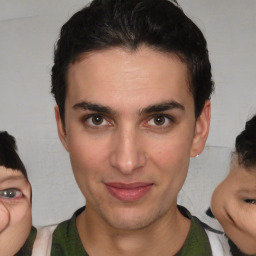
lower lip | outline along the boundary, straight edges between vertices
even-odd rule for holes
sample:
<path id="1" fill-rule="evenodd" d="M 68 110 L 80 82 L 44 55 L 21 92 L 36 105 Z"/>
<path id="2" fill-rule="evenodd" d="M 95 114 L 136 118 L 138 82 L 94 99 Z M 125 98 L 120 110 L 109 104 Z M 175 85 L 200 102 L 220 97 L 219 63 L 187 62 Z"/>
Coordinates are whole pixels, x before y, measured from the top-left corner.
<path id="1" fill-rule="evenodd" d="M 151 184 L 144 186 L 133 188 L 124 188 L 114 187 L 110 185 L 106 184 L 105 184 L 110 194 L 119 200 L 126 202 L 130 202 L 135 201 L 141 198 L 146 194 L 149 192 L 153 185 Z"/>

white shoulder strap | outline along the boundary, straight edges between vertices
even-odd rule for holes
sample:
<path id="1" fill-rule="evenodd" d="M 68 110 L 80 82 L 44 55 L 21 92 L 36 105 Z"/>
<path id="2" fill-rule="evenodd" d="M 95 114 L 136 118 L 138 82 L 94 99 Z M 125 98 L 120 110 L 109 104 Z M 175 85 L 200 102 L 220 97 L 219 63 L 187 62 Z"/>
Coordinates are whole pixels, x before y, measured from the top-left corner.
<path id="1" fill-rule="evenodd" d="M 32 256 L 50 256 L 52 241 L 52 235 L 57 225 L 52 225 L 54 226 L 48 226 L 41 228 L 37 230 L 37 235 L 34 244 L 32 252 Z"/>
<path id="2" fill-rule="evenodd" d="M 232 256 L 228 242 L 228 241 L 227 237 L 223 234 L 218 234 L 206 229 L 207 230 L 205 230 L 208 236 L 210 243 L 212 251 L 212 255 L 215 256 Z"/>

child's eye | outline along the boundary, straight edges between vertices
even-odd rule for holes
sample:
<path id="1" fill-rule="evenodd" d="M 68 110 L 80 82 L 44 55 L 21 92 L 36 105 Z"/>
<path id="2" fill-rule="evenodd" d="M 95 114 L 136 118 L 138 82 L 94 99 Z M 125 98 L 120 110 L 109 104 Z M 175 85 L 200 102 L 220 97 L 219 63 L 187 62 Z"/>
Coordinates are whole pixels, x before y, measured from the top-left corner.
<path id="1" fill-rule="evenodd" d="M 256 204 L 256 199 L 246 199 L 243 201 L 249 204 Z"/>
<path id="2" fill-rule="evenodd" d="M 1 190 L 0 193 L 0 198 L 6 199 L 19 198 L 23 196 L 22 192 L 21 192 L 18 190 L 14 188 L 10 188 L 10 189 Z"/>

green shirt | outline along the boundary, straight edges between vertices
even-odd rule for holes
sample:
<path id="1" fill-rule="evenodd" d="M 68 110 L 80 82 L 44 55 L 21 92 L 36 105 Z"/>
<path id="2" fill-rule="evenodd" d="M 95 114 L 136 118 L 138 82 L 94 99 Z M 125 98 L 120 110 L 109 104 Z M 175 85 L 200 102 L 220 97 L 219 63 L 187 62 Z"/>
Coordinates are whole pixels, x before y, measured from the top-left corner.
<path id="1" fill-rule="evenodd" d="M 51 252 L 51 256 L 89 256 L 83 247 L 82 243 L 80 239 L 76 225 L 76 218 L 84 209 L 84 207 L 76 211 L 70 220 L 65 221 L 59 224 L 55 230 L 53 234 L 52 247 Z M 208 237 L 204 229 L 204 224 L 195 217 L 191 216 L 189 212 L 183 207 L 178 206 L 179 209 L 183 215 L 191 219 L 191 227 L 185 242 L 183 246 L 180 250 L 175 256 L 212 256 L 210 244 Z"/>

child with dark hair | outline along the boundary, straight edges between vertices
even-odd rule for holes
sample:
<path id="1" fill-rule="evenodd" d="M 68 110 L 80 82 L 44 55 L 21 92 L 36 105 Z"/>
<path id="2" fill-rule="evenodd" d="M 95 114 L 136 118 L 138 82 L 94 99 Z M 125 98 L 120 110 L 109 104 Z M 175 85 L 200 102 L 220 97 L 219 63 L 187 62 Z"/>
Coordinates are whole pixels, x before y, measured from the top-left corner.
<path id="1" fill-rule="evenodd" d="M 14 137 L 5 132 L 0 132 L 0 255 L 3 256 L 14 256 L 12 255 L 21 256 L 25 255 L 27 256 L 31 255 L 34 241 L 36 236 L 36 229 L 32 226 L 31 203 L 31 186 L 28 180 L 27 173 L 23 163 L 22 162 L 16 151 L 17 149 Z"/>
<path id="2" fill-rule="evenodd" d="M 244 253 L 251 255 L 256 255 L 256 176 L 256 115 L 246 123 L 245 130 L 240 133 L 236 139 L 235 151 L 232 155 L 232 159 L 229 174 L 225 179 L 215 190 L 212 197 L 212 211 L 214 215 L 219 221 L 227 235 L 233 242 L 229 241 L 231 245 L 231 250 L 234 255 L 245 255 Z M 232 244 L 235 243 L 242 252 L 241 252 Z"/>

